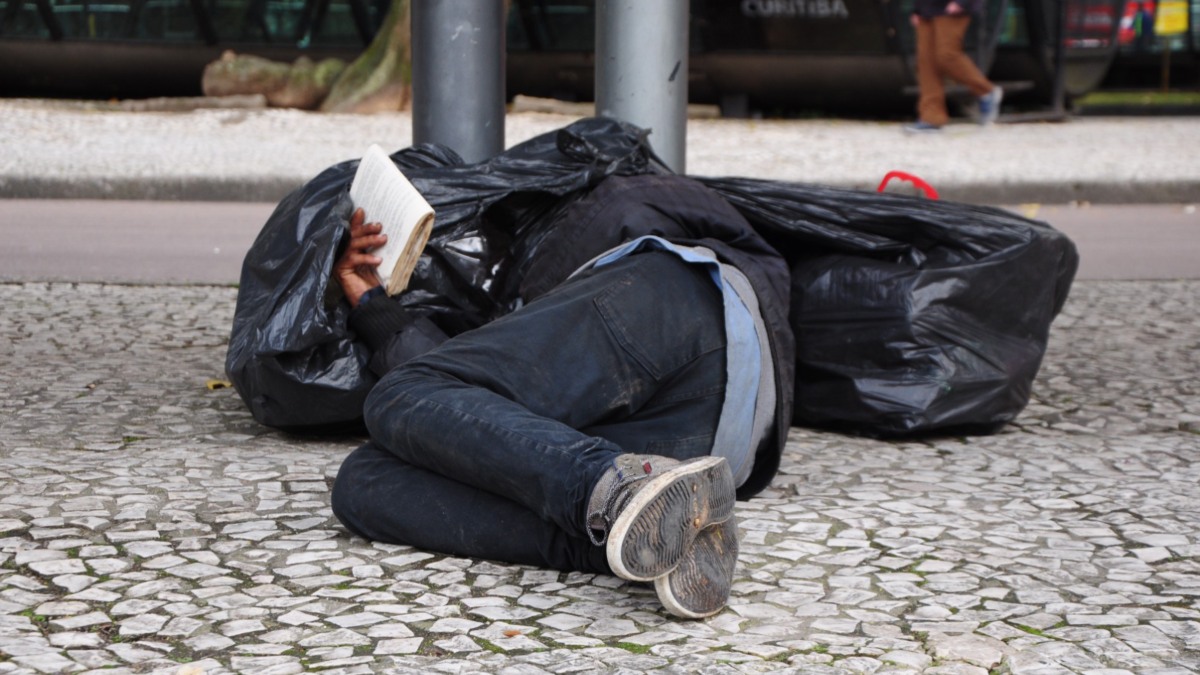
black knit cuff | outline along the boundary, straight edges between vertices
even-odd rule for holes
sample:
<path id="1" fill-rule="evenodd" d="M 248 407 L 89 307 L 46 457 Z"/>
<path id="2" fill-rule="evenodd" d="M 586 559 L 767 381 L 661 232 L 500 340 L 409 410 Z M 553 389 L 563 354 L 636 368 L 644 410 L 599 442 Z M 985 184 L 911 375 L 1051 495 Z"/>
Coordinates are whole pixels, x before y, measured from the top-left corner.
<path id="1" fill-rule="evenodd" d="M 388 297 L 380 297 L 366 303 L 361 304 L 350 313 L 349 320 L 350 326 L 360 338 L 364 340 L 373 352 L 379 352 L 385 348 L 392 336 L 410 326 L 413 320 L 398 303 Z"/>

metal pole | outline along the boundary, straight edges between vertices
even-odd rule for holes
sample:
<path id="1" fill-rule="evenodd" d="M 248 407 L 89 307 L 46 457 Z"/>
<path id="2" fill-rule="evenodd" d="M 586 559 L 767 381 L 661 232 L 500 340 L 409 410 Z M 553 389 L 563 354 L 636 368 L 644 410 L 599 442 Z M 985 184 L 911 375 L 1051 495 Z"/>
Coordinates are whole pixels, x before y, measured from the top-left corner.
<path id="1" fill-rule="evenodd" d="M 1053 65 L 1054 69 L 1052 99 L 1053 113 L 1058 116 L 1065 117 L 1066 113 L 1066 56 L 1067 24 L 1069 17 L 1065 0 L 1059 0 L 1056 4 L 1057 14 L 1054 36 L 1055 41 L 1053 55 L 1054 61 Z"/>
<path id="2" fill-rule="evenodd" d="M 504 150 L 505 76 L 504 0 L 411 0 L 412 37 L 413 143 L 441 143 L 455 150 L 469 163 L 487 160 Z"/>
<path id="3" fill-rule="evenodd" d="M 674 171 L 681 174 L 685 172 L 686 132 L 688 89 L 688 34 L 689 0 L 599 0 L 597 5 L 596 36 L 596 115 L 620 119 L 650 130 L 649 142 L 657 155 Z"/>

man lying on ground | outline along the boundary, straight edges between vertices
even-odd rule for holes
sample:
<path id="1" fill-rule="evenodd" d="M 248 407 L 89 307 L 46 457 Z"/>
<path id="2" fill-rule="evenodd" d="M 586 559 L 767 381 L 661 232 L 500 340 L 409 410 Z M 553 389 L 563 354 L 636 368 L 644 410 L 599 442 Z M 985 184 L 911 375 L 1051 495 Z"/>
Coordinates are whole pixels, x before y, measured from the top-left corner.
<path id="1" fill-rule="evenodd" d="M 358 210 L 350 222 L 350 242 L 333 270 L 352 308 L 350 327 L 373 351 L 371 366 L 381 377 L 365 403 L 364 416 L 372 440 L 347 456 L 331 495 L 334 513 L 350 531 L 365 538 L 446 553 L 566 570 L 614 574 L 626 580 L 652 582 L 663 605 L 676 616 L 698 618 L 715 614 L 727 603 L 738 551 L 734 498 L 748 498 L 767 486 L 776 472 L 791 415 L 793 343 L 787 320 L 788 271 L 784 262 L 727 202 L 695 181 L 675 176 L 610 177 L 560 216 L 526 269 L 521 308 L 482 327 L 449 338 L 427 317 L 414 317 L 379 290 L 371 250 L 383 242 L 380 229 Z"/>

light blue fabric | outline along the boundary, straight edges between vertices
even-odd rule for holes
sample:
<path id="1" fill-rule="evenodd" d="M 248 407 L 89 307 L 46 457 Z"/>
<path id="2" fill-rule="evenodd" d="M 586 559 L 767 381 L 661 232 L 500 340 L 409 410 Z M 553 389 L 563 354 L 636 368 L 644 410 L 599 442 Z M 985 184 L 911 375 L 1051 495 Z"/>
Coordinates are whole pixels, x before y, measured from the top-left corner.
<path id="1" fill-rule="evenodd" d="M 757 327 L 762 325 L 726 275 L 741 273 L 720 263 L 713 252 L 704 248 L 678 245 L 656 236 L 647 235 L 623 244 L 602 254 L 575 272 L 605 265 L 635 253 L 650 250 L 660 250 L 673 253 L 686 262 L 704 266 L 722 293 L 725 319 L 727 376 L 725 397 L 712 451 L 712 455 L 726 457 L 738 486 L 747 480 L 753 467 L 754 453 L 762 436 L 770 425 L 763 423 L 762 415 L 774 415 L 774 405 L 758 406 L 763 369 L 771 367 L 769 353 L 764 354 L 765 336 L 758 333 Z M 751 292 L 748 283 L 742 283 L 745 292 Z M 752 307 L 757 311 L 757 301 L 751 298 Z M 760 420 L 756 425 L 756 410 Z"/>

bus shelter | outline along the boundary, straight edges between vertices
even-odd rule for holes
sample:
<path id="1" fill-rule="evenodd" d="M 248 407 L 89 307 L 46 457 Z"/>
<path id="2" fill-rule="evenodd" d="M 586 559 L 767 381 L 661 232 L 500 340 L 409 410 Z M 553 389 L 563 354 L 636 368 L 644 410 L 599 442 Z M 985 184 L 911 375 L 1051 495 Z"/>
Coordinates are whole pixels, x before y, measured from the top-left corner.
<path id="1" fill-rule="evenodd" d="M 203 67 L 227 49 L 290 62 L 299 56 L 353 58 L 369 42 L 387 9 L 386 0 L 0 0 L 0 88 L 4 93 L 126 97 L 197 94 Z M 751 112 L 888 114 L 911 110 L 913 102 L 913 31 L 908 21 L 912 0 L 691 0 L 688 22 L 688 89 L 691 102 L 719 104 L 727 114 Z M 1124 0 L 990 0 L 968 39 L 968 51 L 993 79 L 1010 85 L 1006 102 L 1036 106 L 1053 105 L 1056 95 L 1079 96 L 1098 85 L 1116 54 Z M 595 100 L 596 1 L 592 0 L 511 0 L 505 22 L 507 96 L 526 94 L 577 100 Z"/>

